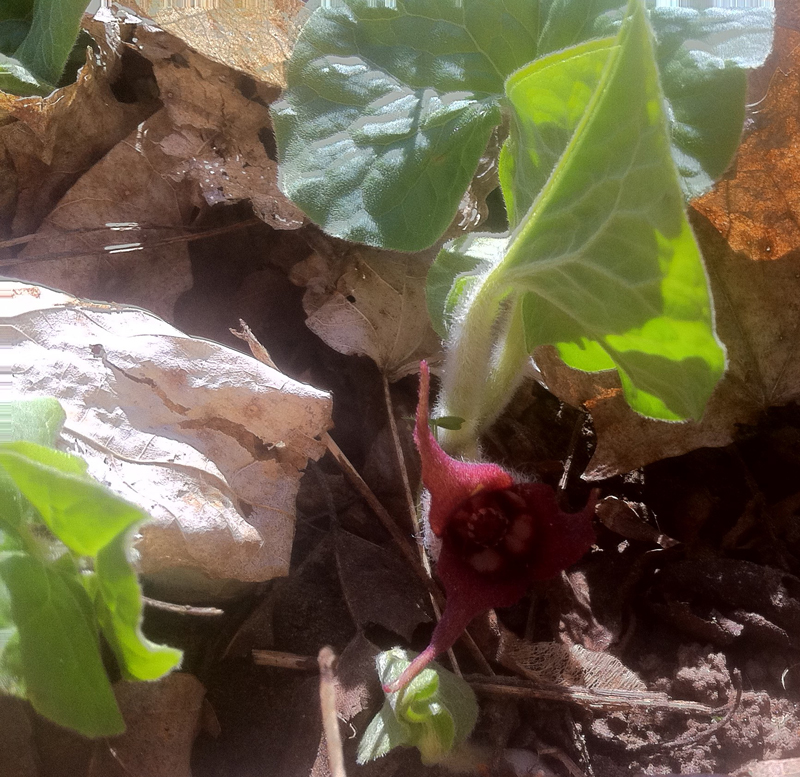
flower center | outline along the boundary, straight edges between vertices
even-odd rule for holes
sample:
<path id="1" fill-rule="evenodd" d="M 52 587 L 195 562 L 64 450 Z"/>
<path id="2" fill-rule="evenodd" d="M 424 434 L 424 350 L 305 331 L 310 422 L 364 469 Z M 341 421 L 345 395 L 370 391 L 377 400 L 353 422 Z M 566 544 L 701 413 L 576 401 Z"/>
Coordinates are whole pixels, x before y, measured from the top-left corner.
<path id="1" fill-rule="evenodd" d="M 527 502 L 512 485 L 511 488 L 479 493 L 463 502 L 455 511 L 448 525 L 448 535 L 456 550 L 472 568 L 483 574 L 491 575 L 518 572 L 527 565 L 535 537 L 535 519 Z"/>

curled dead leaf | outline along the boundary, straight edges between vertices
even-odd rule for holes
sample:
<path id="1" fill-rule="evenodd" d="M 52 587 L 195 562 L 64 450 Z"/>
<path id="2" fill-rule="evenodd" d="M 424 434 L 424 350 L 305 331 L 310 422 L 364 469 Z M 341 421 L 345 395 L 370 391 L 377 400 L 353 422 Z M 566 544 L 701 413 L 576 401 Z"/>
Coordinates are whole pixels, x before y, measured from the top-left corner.
<path id="1" fill-rule="evenodd" d="M 68 415 L 63 434 L 64 447 L 88 460 L 90 474 L 153 516 L 141 529 L 136 545 L 143 573 L 165 576 L 185 570 L 199 580 L 259 581 L 287 574 L 294 532 L 295 500 L 301 474 L 309 458 L 319 459 L 326 447 L 316 438 L 331 426 L 329 395 L 295 381 L 245 355 L 209 341 L 190 338 L 148 312 L 134 308 L 85 302 L 48 289 L 4 281 L 0 287 L 10 343 L 10 367 L 15 395 L 57 397 Z"/>
<path id="2" fill-rule="evenodd" d="M 171 182 L 191 181 L 197 188 L 202 201 L 209 205 L 249 200 L 257 216 L 276 229 L 296 229 L 304 223 L 304 216 L 279 190 L 277 184 L 277 164 L 268 154 L 260 135 L 271 127 L 267 105 L 279 92 L 256 85 L 253 97 L 246 97 L 241 90 L 243 78 L 238 73 L 193 51 L 180 39 L 140 24 L 136 31 L 135 48 L 151 62 L 169 123 L 162 125 L 152 141 L 158 146 L 163 158 L 157 168 Z"/>
<path id="3" fill-rule="evenodd" d="M 114 89 L 122 70 L 120 28 L 116 22 L 92 22 L 87 19 L 84 26 L 97 44 L 97 51 L 87 50 L 86 60 L 75 83 L 57 90 L 47 97 L 19 98 L 0 92 L 0 228 L 9 236 L 26 235 L 36 230 L 55 204 L 84 173 L 158 108 L 158 101 L 155 94 L 132 101 L 118 99 Z"/>
<path id="4" fill-rule="evenodd" d="M 368 355 L 391 382 L 417 371 L 420 360 L 429 359 L 440 350 L 440 342 L 430 323 L 425 300 L 425 285 L 428 267 L 433 255 L 429 252 L 410 254 L 377 250 L 363 246 L 353 246 L 337 261 L 316 253 L 294 267 L 290 278 L 295 284 L 308 288 L 302 302 L 307 315 L 306 325 L 333 349 L 346 355 Z"/>

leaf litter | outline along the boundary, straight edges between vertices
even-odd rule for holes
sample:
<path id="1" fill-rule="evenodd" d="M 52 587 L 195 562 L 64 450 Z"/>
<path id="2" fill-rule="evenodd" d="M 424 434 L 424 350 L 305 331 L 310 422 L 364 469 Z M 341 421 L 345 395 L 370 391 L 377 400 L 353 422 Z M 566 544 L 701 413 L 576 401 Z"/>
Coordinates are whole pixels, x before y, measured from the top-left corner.
<path id="1" fill-rule="evenodd" d="M 413 407 L 414 381 L 402 379 L 439 350 L 428 324 L 423 288 L 428 257 L 381 252 L 338 244 L 333 249 L 278 191 L 266 106 L 277 97 L 283 53 L 250 63 L 221 44 L 237 37 L 223 12 L 171 13 L 158 19 L 176 38 L 147 25 L 91 27 L 101 53 L 90 55 L 77 83 L 52 98 L 5 101 L 0 140 L 6 152 L 0 208 L 3 238 L 21 238 L 27 249 L 5 248 L 4 272 L 122 305 L 98 306 L 76 300 L 58 311 L 76 320 L 48 319 L 49 290 L 22 284 L 37 328 L 10 333 L 14 348 L 35 349 L 36 337 L 53 343 L 60 367 L 43 360 L 23 380 L 70 388 L 75 422 L 96 424 L 99 441 L 73 435 L 70 443 L 120 483 L 142 467 L 108 453 L 122 439 L 131 458 L 164 452 L 181 494 L 150 530 L 180 542 L 165 552 L 165 563 L 252 581 L 253 559 L 275 556 L 273 570 L 289 576 L 229 608 L 221 623 L 240 637 L 240 647 L 221 663 L 222 647 L 206 633 L 174 615 L 168 630 L 179 639 L 199 640 L 189 666 L 205 683 L 223 735 L 196 739 L 192 774 L 204 776 L 223 763 L 246 775 L 280 762 L 283 775 L 329 774 L 317 710 L 317 680 L 289 670 L 242 665 L 242 644 L 309 657 L 330 642 L 340 654 L 337 697 L 350 770 L 358 733 L 382 701 L 369 667 L 375 651 L 396 643 L 395 630 L 419 648 L 428 642 L 424 599 L 395 547 L 328 456 L 317 466 L 324 477 L 300 476 L 307 463 L 325 452 L 317 437 L 329 427 L 330 398 L 211 343 L 191 339 L 129 304 L 149 308 L 169 322 L 193 281 L 204 242 L 188 243 L 208 214 L 240 202 L 265 224 L 266 246 L 283 253 L 266 273 L 242 268 L 241 288 L 265 289 L 279 271 L 306 289 L 303 306 L 308 328 L 340 353 L 332 357 L 323 345 L 295 363 L 337 388 L 354 355 L 370 357 L 373 371 L 392 381 L 393 400 Z M 800 715 L 785 691 L 798 688 L 792 669 L 797 662 L 794 562 L 800 543 L 793 528 L 792 443 L 799 440 L 793 353 L 797 276 L 793 238 L 758 254 L 765 234 L 788 221 L 792 206 L 748 204 L 750 163 L 769 146 L 775 176 L 790 176 L 791 116 L 780 117 L 796 74 L 788 59 L 774 73 L 764 122 L 756 116 L 735 173 L 696 206 L 709 221 L 696 218 L 717 300 L 718 329 L 733 365 L 705 419 L 696 425 L 654 424 L 626 411 L 614 381 L 565 371 L 545 353 L 536 355 L 549 386 L 562 399 L 590 411 L 598 441 L 586 477 L 604 478 L 607 512 L 595 549 L 582 566 L 500 614 L 501 651 L 476 635 L 501 677 L 474 679 L 485 711 L 476 740 L 495 749 L 473 754 L 471 765 L 502 775 L 540 746 L 547 770 L 578 769 L 616 777 L 621 769 L 708 772 L 765 766 L 791 770 Z M 396 457 L 393 438 L 363 405 L 381 382 L 376 377 L 345 400 L 338 388 L 339 417 L 334 435 L 379 491 Z M 558 485 L 562 456 L 585 457 L 583 432 L 566 445 L 502 439 L 504 463 Z M 698 475 L 738 481 L 724 501 L 715 482 L 706 489 L 685 480 L 686 499 L 672 503 L 661 492 L 681 473 L 677 461 L 708 463 L 710 456 L 685 453 L 714 445 L 727 457 L 735 440 L 740 461 Z M 312 430 L 297 435 L 296 419 L 268 413 L 266 395 L 292 390 L 318 405 Z M 436 774 L 407 750 L 365 767 L 367 774 Z M 120 401 L 101 397 L 113 381 L 127 390 L 129 405 L 149 421 L 145 431 L 116 427 Z M 527 408 L 515 423 L 545 430 L 573 412 L 544 401 Z M 267 490 L 280 515 L 254 535 L 253 489 Z M 298 335 L 257 327 L 246 315 L 278 365 L 293 363 L 279 344 Z M 195 724 L 179 746 L 145 733 L 150 754 L 181 753 L 185 770 Z M 783 486 L 756 464 L 760 440 L 771 442 L 772 467 L 784 475 Z M 181 526 L 194 509 L 228 517 L 187 533 Z M 477 187 L 459 215 L 467 223 L 479 219 L 485 192 Z M 195 577 L 161 587 L 181 601 L 199 593 Z M 139 481 L 150 508 L 168 493 L 163 475 L 155 483 Z M 217 396 L 238 388 L 264 399 L 253 419 L 247 402 Z M 291 45 L 290 14 L 272 24 L 282 53 Z M 489 718 L 499 710 L 520 749 L 507 750 L 510 734 L 498 738 Z M 750 684 L 734 712 L 736 669 L 741 666 Z M 468 651 L 457 645 L 455 657 L 470 678 L 477 667 Z M 113 316 L 125 321 L 122 333 L 90 326 Z M 139 251 L 108 255 L 106 245 L 135 242 Z M 297 230 L 298 240 L 279 244 L 270 230 Z M 724 532 L 726 559 L 705 556 Z M 238 314 L 230 322 L 202 332 L 223 341 Z M 303 505 L 294 546 L 294 497 Z M 766 408 L 787 404 L 784 415 L 764 418 Z M 567 470 L 568 499 L 582 500 Z M 392 507 L 411 544 L 407 518 Z M 156 328 L 130 337 L 145 319 Z M 202 474 L 192 483 L 180 479 L 187 469 Z M 779 48 L 791 57 L 791 30 Z M 70 134 L 90 114 L 95 124 Z M 68 345 L 70 326 L 84 338 Z M 149 564 L 145 530 L 141 565 Z M 246 630 L 236 609 L 251 613 Z M 203 597 L 220 593 L 203 581 Z M 723 719 L 710 726 L 709 708 Z M 784 144 L 770 127 L 784 127 Z M 105 225 L 128 224 L 128 234 Z"/>

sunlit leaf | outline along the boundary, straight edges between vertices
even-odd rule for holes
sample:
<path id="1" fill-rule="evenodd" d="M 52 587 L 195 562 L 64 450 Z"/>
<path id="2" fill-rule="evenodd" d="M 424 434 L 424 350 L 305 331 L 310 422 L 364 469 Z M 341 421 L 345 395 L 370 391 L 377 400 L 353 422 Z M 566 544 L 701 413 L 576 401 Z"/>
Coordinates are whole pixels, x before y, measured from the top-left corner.
<path id="1" fill-rule="evenodd" d="M 86 464 L 76 457 L 30 443 L 8 443 L 0 445 L 0 465 L 11 478 L 24 497 L 33 504 L 52 533 L 73 551 L 81 555 L 93 556 L 113 538 L 128 527 L 147 518 L 144 513 L 115 495 L 99 484 L 83 476 Z"/>
<path id="2" fill-rule="evenodd" d="M 62 575 L 30 556 L 14 555 L 0 562 L 0 574 L 10 593 L 12 618 L 19 634 L 19 652 L 27 697 L 37 711 L 58 723 L 72 728 L 87 736 L 109 736 L 120 733 L 125 728 L 100 656 L 95 630 L 85 617 L 88 596 L 79 586 L 71 586 Z"/>
<path id="3" fill-rule="evenodd" d="M 423 763 L 432 764 L 442 760 L 458 744 L 464 741 L 472 731 L 477 720 L 478 708 L 474 693 L 465 681 L 432 662 L 403 689 L 387 694 L 384 706 L 377 716 L 371 721 L 360 742 L 357 757 L 360 764 L 384 755 L 395 747 L 403 745 L 414 746 L 419 750 Z M 392 684 L 398 678 L 417 654 L 399 647 L 379 654 L 376 661 L 379 677 L 384 685 Z"/>
<path id="4" fill-rule="evenodd" d="M 120 667 L 127 679 L 152 680 L 159 678 L 177 666 L 181 659 L 180 651 L 152 643 L 141 632 L 142 608 L 141 589 L 128 557 L 129 539 L 123 531 L 99 552 L 95 564 L 95 577 L 97 592 L 95 606 L 102 631 L 117 656 Z"/>
<path id="5" fill-rule="evenodd" d="M 510 77 L 505 88 L 514 111 L 510 137 L 500 161 L 500 176 L 514 232 L 505 236 L 471 235 L 447 245 L 433 269 L 441 321 L 448 322 L 456 344 L 449 358 L 453 371 L 464 373 L 449 380 L 463 388 L 463 399 L 448 397 L 441 411 L 468 417 L 480 403 L 489 408 L 497 401 L 480 397 L 475 361 L 492 360 L 492 341 L 480 334 L 494 318 L 506 326 L 498 349 L 517 350 L 520 359 L 541 344 L 555 344 L 566 363 L 583 370 L 619 369 L 627 401 L 642 415 L 671 420 L 700 416 L 724 368 L 724 354 L 714 335 L 708 289 L 700 253 L 684 213 L 683 198 L 671 154 L 668 131 L 646 18 L 639 8 L 616 40 L 588 42 L 530 64 Z M 470 361 L 466 350 L 483 336 L 486 357 Z M 489 317 L 475 324 L 474 311 Z M 447 274 L 454 280 L 445 294 Z"/>

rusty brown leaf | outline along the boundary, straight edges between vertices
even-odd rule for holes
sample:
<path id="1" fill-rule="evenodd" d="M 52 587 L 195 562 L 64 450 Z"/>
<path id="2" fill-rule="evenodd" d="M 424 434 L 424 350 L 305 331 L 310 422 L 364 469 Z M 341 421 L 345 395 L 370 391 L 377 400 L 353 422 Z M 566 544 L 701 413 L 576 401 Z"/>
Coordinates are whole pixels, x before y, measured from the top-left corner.
<path id="1" fill-rule="evenodd" d="M 800 114 L 797 109 L 800 99 L 800 30 L 778 25 L 776 29 L 773 53 L 761 74 L 756 75 L 760 86 L 770 74 L 765 94 L 752 95 L 756 100 L 746 126 L 746 134 L 732 168 L 723 180 L 710 192 L 694 202 L 694 207 L 709 219 L 735 250 L 744 252 L 754 259 L 776 259 L 800 246 L 800 168 L 796 162 L 800 153 Z"/>

